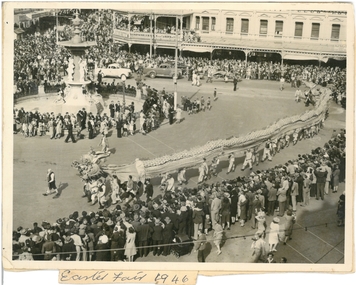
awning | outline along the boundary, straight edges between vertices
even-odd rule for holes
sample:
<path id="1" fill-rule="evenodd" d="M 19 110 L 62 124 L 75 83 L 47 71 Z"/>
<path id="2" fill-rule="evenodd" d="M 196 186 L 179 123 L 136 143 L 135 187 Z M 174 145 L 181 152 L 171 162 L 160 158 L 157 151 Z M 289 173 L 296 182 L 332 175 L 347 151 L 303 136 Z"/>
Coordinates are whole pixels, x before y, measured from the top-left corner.
<path id="1" fill-rule="evenodd" d="M 321 57 L 322 56 L 312 55 L 294 54 L 287 54 L 283 56 L 283 59 L 296 60 L 311 60 L 322 61 L 326 63 L 327 62 L 329 58 L 325 56 Z"/>
<path id="2" fill-rule="evenodd" d="M 340 61 L 346 60 L 346 57 L 333 57 L 330 59 L 332 59 Z"/>
<path id="3" fill-rule="evenodd" d="M 19 22 L 31 21 L 32 19 L 25 15 L 19 15 L 18 20 L 19 18 Z"/>
<path id="4" fill-rule="evenodd" d="M 213 48 L 211 47 L 199 47 L 195 46 L 189 47 L 190 46 L 185 46 L 181 49 L 184 51 L 189 51 L 201 53 L 210 52 L 212 52 Z"/>
<path id="5" fill-rule="evenodd" d="M 298 60 L 317 60 L 318 62 L 319 58 L 318 56 L 307 55 L 293 54 L 288 54 L 284 56 L 283 55 L 283 59 Z"/>
<path id="6" fill-rule="evenodd" d="M 13 31 L 17 34 L 21 34 L 25 32 L 24 30 L 20 28 L 17 28 Z"/>

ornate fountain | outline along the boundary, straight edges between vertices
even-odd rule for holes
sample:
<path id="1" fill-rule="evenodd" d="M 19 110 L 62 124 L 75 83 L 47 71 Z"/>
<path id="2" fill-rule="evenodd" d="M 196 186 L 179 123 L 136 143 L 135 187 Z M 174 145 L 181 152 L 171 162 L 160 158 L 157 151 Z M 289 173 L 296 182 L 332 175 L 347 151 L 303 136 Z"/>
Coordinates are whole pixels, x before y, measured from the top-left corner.
<path id="1" fill-rule="evenodd" d="M 70 59 L 69 59 L 67 72 L 68 76 L 65 82 L 67 86 L 64 92 L 64 99 L 57 102 L 59 108 L 59 112 L 63 113 L 67 112 L 76 114 L 80 109 L 84 108 L 89 112 L 95 114 L 99 112 L 103 109 L 104 103 L 101 95 L 96 93 L 96 91 L 88 90 L 88 85 L 92 81 L 88 80 L 87 67 L 87 63 L 84 56 L 87 49 L 96 45 L 96 42 L 83 41 L 81 37 L 81 31 L 80 27 L 82 22 L 79 18 L 79 13 L 75 12 L 75 18 L 71 21 L 74 27 L 73 36 L 69 41 L 58 42 L 58 45 L 63 46 L 70 51 L 71 55 Z"/>

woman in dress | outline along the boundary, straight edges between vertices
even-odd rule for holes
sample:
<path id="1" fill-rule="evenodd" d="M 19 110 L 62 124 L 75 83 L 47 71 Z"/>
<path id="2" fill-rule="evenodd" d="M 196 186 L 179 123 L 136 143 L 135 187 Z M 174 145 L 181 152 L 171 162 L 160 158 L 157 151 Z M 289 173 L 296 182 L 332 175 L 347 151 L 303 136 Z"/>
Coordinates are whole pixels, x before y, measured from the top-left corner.
<path id="1" fill-rule="evenodd" d="M 220 255 L 221 253 L 221 244 L 223 236 L 223 231 L 224 233 L 223 227 L 218 223 L 216 223 L 214 227 L 214 235 L 213 233 L 214 244 L 216 245 L 217 249 L 217 255 Z"/>
<path id="2" fill-rule="evenodd" d="M 240 189 L 239 196 L 238 204 L 239 208 L 239 215 L 240 223 L 241 227 L 243 227 L 247 218 L 247 211 L 248 201 L 243 191 L 241 190 Z"/>
<path id="3" fill-rule="evenodd" d="M 179 105 L 177 105 L 176 114 L 176 123 L 180 123 L 181 121 L 181 117 L 182 111 Z"/>
<path id="4" fill-rule="evenodd" d="M 269 241 L 270 251 L 271 252 L 277 251 L 276 248 L 279 242 L 279 224 L 280 220 L 278 217 L 274 217 L 273 220 L 270 225 Z"/>
<path id="5" fill-rule="evenodd" d="M 285 226 L 284 224 L 285 230 L 285 235 L 284 244 L 285 246 L 287 241 L 292 239 L 293 226 L 295 222 L 295 216 L 293 215 L 291 210 L 287 210 L 285 217 L 286 221 Z"/>
<path id="6" fill-rule="evenodd" d="M 109 151 L 109 145 L 108 140 L 106 134 L 103 133 L 99 145 L 100 146 L 102 147 L 101 151 L 105 153 Z"/>
<path id="7" fill-rule="evenodd" d="M 121 203 L 121 199 L 119 195 L 120 189 L 120 181 L 116 175 L 113 175 L 111 181 L 110 179 L 112 192 L 111 198 L 112 200 L 112 205 L 113 205 L 117 204 L 117 200 L 119 200 Z"/>
<path id="8" fill-rule="evenodd" d="M 339 183 L 340 170 L 338 164 L 337 166 L 336 164 L 335 169 L 332 174 L 333 184 L 333 193 L 337 192 L 338 191 Z"/>
<path id="9" fill-rule="evenodd" d="M 51 118 L 48 123 L 48 124 L 47 128 L 48 127 L 50 139 L 53 139 L 55 135 L 54 122 L 52 118 Z"/>
<path id="10" fill-rule="evenodd" d="M 57 117 L 56 124 L 56 135 L 55 137 L 56 139 L 61 137 L 62 133 L 62 129 L 63 123 L 60 117 Z"/>
<path id="11" fill-rule="evenodd" d="M 230 207 L 231 205 L 229 197 L 230 197 L 229 193 L 225 192 L 227 193 L 224 193 L 225 196 L 222 201 L 221 206 L 221 211 L 220 209 L 221 217 L 221 224 L 223 228 L 224 230 L 226 225 L 227 226 L 227 230 L 230 230 L 230 222 L 231 214 Z"/>
<path id="12" fill-rule="evenodd" d="M 133 259 L 137 252 L 137 250 L 135 244 L 136 233 L 133 227 L 130 227 L 127 232 L 126 235 L 125 254 L 125 255 L 128 259 L 129 262 L 133 262 Z"/>

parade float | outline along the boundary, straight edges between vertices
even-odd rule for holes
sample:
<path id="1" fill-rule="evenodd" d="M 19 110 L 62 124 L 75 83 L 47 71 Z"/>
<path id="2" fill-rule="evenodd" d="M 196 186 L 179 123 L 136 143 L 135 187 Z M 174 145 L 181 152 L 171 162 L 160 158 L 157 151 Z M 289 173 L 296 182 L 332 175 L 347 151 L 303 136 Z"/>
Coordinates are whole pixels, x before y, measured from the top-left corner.
<path id="1" fill-rule="evenodd" d="M 180 168 L 195 168 L 202 163 L 202 159 L 206 158 L 208 161 L 217 156 L 226 156 L 233 151 L 236 158 L 245 156 L 244 152 L 248 149 L 255 149 L 256 152 L 262 151 L 267 140 L 277 140 L 288 135 L 292 136 L 295 131 L 299 133 L 314 126 L 320 127 L 324 121 L 329 108 L 329 101 L 331 92 L 329 89 L 313 85 L 313 86 L 306 84 L 310 88 L 315 95 L 319 95 L 319 99 L 314 108 L 301 114 L 279 119 L 262 130 L 253 131 L 247 134 L 226 139 L 221 139 L 210 141 L 202 146 L 195 146 L 189 150 L 186 150 L 167 155 L 162 156 L 147 160 L 137 160 L 131 164 L 119 165 L 108 164 L 108 165 L 102 163 L 98 168 L 103 174 L 115 174 L 123 181 L 127 180 L 128 175 L 132 175 L 134 178 L 147 177 L 153 178 L 158 176 L 163 173 L 175 173 Z"/>

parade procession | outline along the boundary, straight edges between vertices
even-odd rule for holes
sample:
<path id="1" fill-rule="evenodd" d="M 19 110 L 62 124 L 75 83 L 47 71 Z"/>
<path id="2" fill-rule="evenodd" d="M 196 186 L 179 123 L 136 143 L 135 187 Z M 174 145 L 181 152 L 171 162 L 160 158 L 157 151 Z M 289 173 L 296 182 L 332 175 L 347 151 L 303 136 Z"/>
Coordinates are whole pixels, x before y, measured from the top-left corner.
<path id="1" fill-rule="evenodd" d="M 353 100 L 347 85 L 346 23 L 348 15 L 347 11 L 301 10 L 190 9 L 187 3 L 187 10 L 138 9 L 116 5 L 109 9 L 14 9 L 13 102 L 13 178 L 12 261 L 153 262 L 343 264 L 345 260 L 346 197 L 350 198 L 347 186 L 347 145 L 351 144 L 346 127 L 346 112 Z"/>

